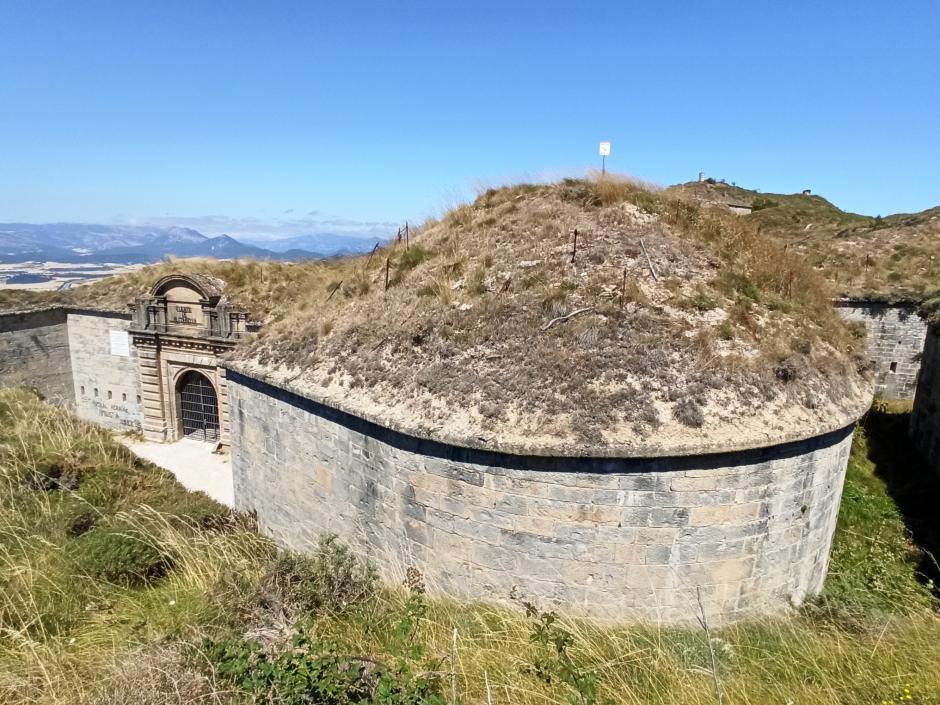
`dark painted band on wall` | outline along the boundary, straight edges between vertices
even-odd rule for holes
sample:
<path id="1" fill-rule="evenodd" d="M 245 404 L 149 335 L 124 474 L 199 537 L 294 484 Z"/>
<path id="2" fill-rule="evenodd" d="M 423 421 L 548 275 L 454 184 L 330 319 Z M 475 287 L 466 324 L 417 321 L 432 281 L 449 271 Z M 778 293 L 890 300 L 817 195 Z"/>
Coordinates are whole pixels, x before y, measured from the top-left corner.
<path id="1" fill-rule="evenodd" d="M 922 299 L 913 297 L 884 295 L 874 295 L 867 297 L 863 296 L 859 297 L 846 297 L 834 299 L 832 303 L 836 307 L 854 307 L 877 306 L 917 309 L 922 304 Z"/>
<path id="2" fill-rule="evenodd" d="M 21 331 L 51 325 L 61 325 L 66 323 L 67 315 L 65 309 L 43 309 L 41 310 L 0 313 L 0 333 Z"/>
<path id="3" fill-rule="evenodd" d="M 37 325 L 46 325 L 66 322 L 68 314 L 85 315 L 107 318 L 126 320 L 132 320 L 132 313 L 89 308 L 67 307 L 50 307 L 40 309 L 0 312 L 0 332 L 10 332 L 37 327 L 36 319 L 46 319 L 47 323 Z"/>
<path id="4" fill-rule="evenodd" d="M 768 447 L 698 455 L 671 456 L 652 458 L 601 458 L 522 455 L 456 446 L 415 436 L 389 428 L 238 372 L 229 368 L 227 372 L 228 383 L 245 387 L 403 451 L 462 463 L 518 470 L 605 474 L 610 473 L 640 473 L 716 469 L 758 464 L 770 461 L 795 457 L 837 444 L 853 432 L 854 424 L 818 436 Z M 239 413 L 237 409 L 232 409 L 232 415 Z"/>
<path id="5" fill-rule="evenodd" d="M 132 313 L 128 312 L 100 309 L 75 307 L 65 307 L 64 310 L 67 314 L 86 315 L 104 318 L 108 318 L 124 320 L 132 320 L 133 316 Z"/>

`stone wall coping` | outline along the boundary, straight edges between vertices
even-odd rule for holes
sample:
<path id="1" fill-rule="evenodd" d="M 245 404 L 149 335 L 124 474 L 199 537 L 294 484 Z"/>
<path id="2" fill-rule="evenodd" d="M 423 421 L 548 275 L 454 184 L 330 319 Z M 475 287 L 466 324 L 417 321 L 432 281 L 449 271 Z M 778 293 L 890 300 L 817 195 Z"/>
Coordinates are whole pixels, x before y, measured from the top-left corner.
<path id="1" fill-rule="evenodd" d="M 879 305 L 903 308 L 911 307 L 912 308 L 920 306 L 923 299 L 907 296 L 877 295 L 874 294 L 869 296 L 862 295 L 858 296 L 844 296 L 833 299 L 833 306 L 838 307 L 865 306 Z"/>
<path id="2" fill-rule="evenodd" d="M 550 458 L 611 459 L 673 458 L 767 449 L 800 442 L 840 431 L 854 424 L 870 406 L 871 398 L 867 397 L 848 413 L 833 416 L 829 423 L 819 424 L 811 428 L 804 427 L 774 436 L 717 441 L 702 441 L 685 444 L 647 442 L 635 445 L 617 444 L 587 448 L 562 444 L 550 446 L 538 446 L 519 443 L 490 441 L 453 435 L 444 430 L 434 432 L 362 413 L 333 400 L 325 401 L 290 379 L 282 379 L 257 366 L 230 360 L 220 360 L 220 366 L 244 377 L 284 391 L 359 422 L 419 440 L 450 446 L 456 449 L 483 451 L 509 456 L 530 456 Z"/>
<path id="3" fill-rule="evenodd" d="M 66 314 L 87 315 L 95 315 L 128 320 L 132 319 L 132 314 L 128 311 L 112 309 L 91 307 L 55 305 L 53 306 L 47 306 L 31 308 L 6 310 L 0 311 L 0 317 L 45 313 L 62 312 Z"/>

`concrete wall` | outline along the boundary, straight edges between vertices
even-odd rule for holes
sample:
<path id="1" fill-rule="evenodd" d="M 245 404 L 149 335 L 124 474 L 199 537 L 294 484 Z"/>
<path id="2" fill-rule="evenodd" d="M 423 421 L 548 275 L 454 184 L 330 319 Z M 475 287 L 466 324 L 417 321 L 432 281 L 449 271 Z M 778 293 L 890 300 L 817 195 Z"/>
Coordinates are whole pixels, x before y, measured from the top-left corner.
<path id="1" fill-rule="evenodd" d="M 932 323 L 927 332 L 922 365 L 910 422 L 910 433 L 915 446 L 923 458 L 935 471 L 940 472 L 940 326 Z"/>
<path id="2" fill-rule="evenodd" d="M 0 314 L 0 386 L 25 386 L 35 388 L 49 401 L 72 407 L 75 401 L 73 387 L 66 314 L 62 309 Z"/>
<path id="3" fill-rule="evenodd" d="M 698 617 L 697 590 L 713 623 L 730 621 L 751 613 L 781 610 L 821 589 L 826 572 L 851 440 L 851 429 L 764 450 L 695 457 L 602 460 L 518 456 L 459 448 L 400 434 L 230 370 L 228 376 L 236 507 L 257 513 L 261 529 L 283 544 L 300 550 L 312 548 L 322 532 L 335 532 L 374 561 L 387 578 L 398 579 L 409 564 L 423 570 L 430 588 L 455 595 L 505 600 L 514 588 L 530 597 L 602 618 L 692 622 Z"/>
<path id="4" fill-rule="evenodd" d="M 877 303 L 861 301 L 841 301 L 836 304 L 838 310 L 847 320 L 864 323 L 866 329 L 868 356 L 873 364 L 876 378 L 876 393 L 891 399 L 913 399 L 926 332 L 926 324 L 916 313 L 916 305 L 911 303 Z"/>
<path id="5" fill-rule="evenodd" d="M 131 323 L 131 315 L 68 311 L 67 317 L 70 357 L 77 413 L 81 417 L 107 427 L 122 430 L 141 428 L 143 415 L 140 397 L 140 382 L 136 349 L 127 336 L 127 331 Z M 112 331 L 116 339 L 112 342 Z"/>

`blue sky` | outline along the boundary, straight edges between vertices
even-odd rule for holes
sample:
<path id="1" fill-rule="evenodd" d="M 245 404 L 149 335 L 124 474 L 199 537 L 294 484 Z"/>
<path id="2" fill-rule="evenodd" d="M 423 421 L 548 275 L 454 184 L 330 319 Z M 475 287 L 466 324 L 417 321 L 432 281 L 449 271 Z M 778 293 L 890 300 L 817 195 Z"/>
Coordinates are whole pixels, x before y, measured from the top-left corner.
<path id="1" fill-rule="evenodd" d="M 0 0 L 0 221 L 177 222 L 219 232 L 268 235 L 310 231 L 381 231 L 404 219 L 420 220 L 472 195 L 479 186 L 581 173 L 598 164 L 597 141 L 612 141 L 611 168 L 665 185 L 707 174 L 767 191 L 793 192 L 809 187 L 847 209 L 873 214 L 920 210 L 940 203 L 940 3 L 567 2 L 385 3 L 331 2 L 57 2 Z"/>

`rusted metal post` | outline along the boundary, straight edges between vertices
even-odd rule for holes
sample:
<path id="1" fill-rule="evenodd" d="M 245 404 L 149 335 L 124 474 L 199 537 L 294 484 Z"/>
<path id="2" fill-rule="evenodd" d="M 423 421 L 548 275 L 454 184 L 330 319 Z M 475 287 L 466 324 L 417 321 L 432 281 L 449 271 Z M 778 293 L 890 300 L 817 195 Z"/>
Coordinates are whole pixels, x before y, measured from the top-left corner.
<path id="1" fill-rule="evenodd" d="M 627 278 L 627 270 L 628 269 L 624 268 L 623 273 L 622 283 L 620 295 L 620 305 L 619 307 L 622 312 L 624 305 L 625 289 Z"/>
<path id="2" fill-rule="evenodd" d="M 365 265 L 364 269 L 367 269 L 370 263 L 372 258 L 376 252 L 379 247 L 380 243 L 376 242 L 369 256 Z"/>
<path id="3" fill-rule="evenodd" d="M 573 236 L 573 248 L 571 258 L 571 263 L 574 263 L 577 251 L 578 231 L 576 227 Z"/>
<path id="4" fill-rule="evenodd" d="M 385 275 L 384 290 L 387 291 L 389 284 L 389 273 L 390 261 L 387 256 L 385 266 Z"/>

